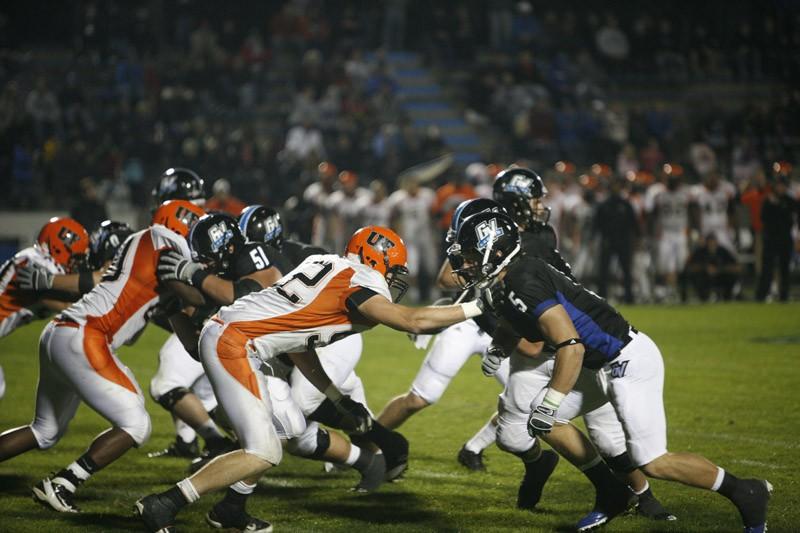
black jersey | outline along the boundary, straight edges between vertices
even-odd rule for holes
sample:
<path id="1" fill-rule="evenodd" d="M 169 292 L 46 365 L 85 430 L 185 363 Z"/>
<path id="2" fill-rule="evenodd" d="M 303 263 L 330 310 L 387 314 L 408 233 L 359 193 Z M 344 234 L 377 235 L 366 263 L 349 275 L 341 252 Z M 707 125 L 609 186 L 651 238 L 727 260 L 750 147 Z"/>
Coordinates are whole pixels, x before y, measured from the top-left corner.
<path id="1" fill-rule="evenodd" d="M 545 340 L 538 326 L 538 319 L 548 309 L 559 304 L 564 307 L 584 344 L 585 350 L 584 367 L 597 368 L 616 357 L 629 340 L 629 323 L 603 299 L 566 276 L 554 267 L 540 259 L 526 255 L 511 264 L 503 280 L 506 299 L 500 309 L 500 314 L 509 321 L 516 333 L 533 342 Z"/>
<path id="2" fill-rule="evenodd" d="M 253 242 L 245 244 L 236 253 L 227 272 L 223 273 L 221 277 L 234 281 L 258 271 L 265 270 L 274 266 L 280 269 L 279 264 L 282 260 L 279 253 L 270 247 L 262 243 Z"/>
<path id="3" fill-rule="evenodd" d="M 520 234 L 521 240 L 521 246 L 523 253 L 539 258 L 553 266 L 568 277 L 573 280 L 575 279 L 572 273 L 570 265 L 562 256 L 557 248 L 557 237 L 554 228 L 548 224 L 536 224 L 527 229 Z"/>

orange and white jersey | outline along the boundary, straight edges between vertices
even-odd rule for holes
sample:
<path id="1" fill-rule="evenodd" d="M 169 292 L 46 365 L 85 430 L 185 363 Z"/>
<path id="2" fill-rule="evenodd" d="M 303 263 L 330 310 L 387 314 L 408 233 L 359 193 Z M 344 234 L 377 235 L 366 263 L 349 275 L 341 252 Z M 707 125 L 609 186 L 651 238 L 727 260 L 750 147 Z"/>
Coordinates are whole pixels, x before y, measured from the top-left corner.
<path id="1" fill-rule="evenodd" d="M 58 264 L 43 250 L 37 246 L 31 246 L 18 252 L 0 267 L 0 337 L 6 336 L 18 327 L 30 322 L 40 309 L 35 292 L 17 290 L 11 283 L 15 279 L 17 268 L 27 264 L 35 264 L 45 269 L 52 274 L 64 274 L 63 268 Z"/>
<path id="2" fill-rule="evenodd" d="M 357 294 L 367 297 L 377 293 L 391 300 L 391 296 L 387 283 L 382 274 L 358 262 L 336 255 L 311 255 L 271 287 L 238 299 L 235 303 L 220 310 L 214 320 L 227 324 L 250 340 L 250 346 L 262 359 L 266 360 L 280 353 L 304 352 L 311 347 L 324 346 L 349 334 L 363 331 L 373 326 L 353 308 L 348 308 L 348 299 Z M 358 303 L 360 298 L 352 298 Z"/>
<path id="3" fill-rule="evenodd" d="M 159 253 L 168 248 L 177 250 L 186 257 L 191 257 L 188 245 L 183 237 L 161 225 L 154 225 L 130 236 L 120 248 L 111 266 L 105 271 L 101 282 L 89 293 L 62 313 L 63 317 L 102 332 L 113 350 L 134 338 L 145 326 L 151 310 L 157 305 L 159 298 L 157 267 Z"/>

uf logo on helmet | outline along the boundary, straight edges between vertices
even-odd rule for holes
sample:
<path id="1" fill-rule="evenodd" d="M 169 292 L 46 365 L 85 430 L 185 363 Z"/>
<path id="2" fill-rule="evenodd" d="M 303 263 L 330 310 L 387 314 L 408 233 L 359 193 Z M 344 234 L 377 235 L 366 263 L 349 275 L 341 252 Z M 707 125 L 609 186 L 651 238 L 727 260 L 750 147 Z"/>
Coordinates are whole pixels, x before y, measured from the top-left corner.
<path id="1" fill-rule="evenodd" d="M 395 243 L 393 242 L 385 236 L 373 231 L 370 234 L 367 239 L 367 243 L 375 249 L 379 251 L 384 252 L 395 246 Z"/>
<path id="2" fill-rule="evenodd" d="M 189 210 L 184 207 L 179 207 L 176 211 L 175 217 L 180 221 L 184 223 L 187 227 L 191 228 L 194 224 L 199 218 L 197 214 Z"/>
<path id="3" fill-rule="evenodd" d="M 58 236 L 59 240 L 63 242 L 65 246 L 70 247 L 77 241 L 80 240 L 80 236 L 70 230 L 66 227 L 62 227 L 59 231 Z"/>
<path id="4" fill-rule="evenodd" d="M 475 229 L 478 240 L 477 247 L 479 251 L 483 251 L 490 242 L 494 242 L 499 237 L 505 233 L 502 228 L 498 226 L 497 219 L 493 218 L 480 223 L 475 228 Z"/>
<path id="5" fill-rule="evenodd" d="M 228 243 L 233 236 L 233 232 L 229 229 L 226 229 L 225 224 L 219 223 L 209 227 L 208 232 L 209 238 L 211 242 L 211 247 L 214 252 L 218 251 Z"/>
<path id="6" fill-rule="evenodd" d="M 511 177 L 504 187 L 504 191 L 507 192 L 521 194 L 530 194 L 534 182 L 529 177 L 518 174 Z"/>

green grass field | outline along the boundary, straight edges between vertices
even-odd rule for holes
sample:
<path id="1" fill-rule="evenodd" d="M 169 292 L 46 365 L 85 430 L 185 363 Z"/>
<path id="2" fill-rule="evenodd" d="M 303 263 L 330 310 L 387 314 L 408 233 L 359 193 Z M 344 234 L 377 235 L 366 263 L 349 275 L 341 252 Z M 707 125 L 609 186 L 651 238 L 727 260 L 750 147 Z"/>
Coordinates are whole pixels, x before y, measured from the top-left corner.
<path id="1" fill-rule="evenodd" d="M 767 477 L 775 486 L 769 517 L 770 532 L 800 530 L 800 487 L 796 475 L 800 458 L 800 304 L 776 305 L 735 304 L 681 307 L 636 307 L 622 310 L 631 322 L 658 342 L 666 362 L 666 393 L 670 449 L 702 453 L 741 477 Z M 486 453 L 489 473 L 468 473 L 454 460 L 459 447 L 492 415 L 499 391 L 495 380 L 482 377 L 477 356 L 459 374 L 439 404 L 411 419 L 402 429 L 411 442 L 411 467 L 403 481 L 385 486 L 374 495 L 356 495 L 346 490 L 356 482 L 356 474 L 324 475 L 321 464 L 289 457 L 263 479 L 249 505 L 250 512 L 273 522 L 277 531 L 433 531 L 567 530 L 594 502 L 590 484 L 563 460 L 547 486 L 538 512 L 532 514 L 513 509 L 522 468 L 517 459 L 491 447 Z M 49 451 L 28 453 L 0 465 L 0 532 L 33 532 L 140 531 L 142 526 L 130 514 L 135 498 L 165 487 L 183 477 L 186 462 L 176 459 L 148 459 L 145 452 L 165 446 L 174 436 L 168 413 L 148 399 L 154 430 L 150 441 L 94 477 L 81 489 L 78 499 L 82 515 L 59 515 L 33 503 L 29 490 L 41 477 L 66 465 L 82 453 L 93 436 L 108 426 L 98 415 L 82 405 L 63 441 Z M 667 525 L 625 515 L 606 528 L 611 531 L 738 531 L 740 522 L 733 506 L 717 495 L 662 482 L 652 482 L 656 494 L 680 519 Z M 403 335 L 381 327 L 366 335 L 366 348 L 358 370 L 366 386 L 371 407 L 377 412 L 390 397 L 407 390 L 425 354 L 412 346 Z M 0 341 L 0 363 L 5 369 L 8 390 L 0 405 L 0 431 L 30 422 L 33 411 L 37 369 L 36 343 L 43 323 L 34 323 Z M 155 370 L 158 349 L 166 334 L 152 327 L 134 347 L 122 350 L 122 359 L 133 369 L 145 390 Z M 205 531 L 204 514 L 217 497 L 209 497 L 182 512 L 177 523 L 181 531 Z"/>

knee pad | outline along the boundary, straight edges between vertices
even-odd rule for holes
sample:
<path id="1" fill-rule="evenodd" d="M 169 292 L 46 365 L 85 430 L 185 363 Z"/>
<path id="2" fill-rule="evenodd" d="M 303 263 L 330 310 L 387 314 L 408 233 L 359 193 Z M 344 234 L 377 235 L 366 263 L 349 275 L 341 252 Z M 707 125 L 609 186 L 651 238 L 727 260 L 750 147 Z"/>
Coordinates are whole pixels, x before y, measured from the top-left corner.
<path id="1" fill-rule="evenodd" d="M 612 471 L 619 473 L 627 474 L 637 469 L 636 468 L 627 452 L 621 454 L 610 458 L 605 458 L 606 463 L 608 464 Z"/>
<path id="2" fill-rule="evenodd" d="M 248 446 L 244 448 L 245 452 L 276 466 L 281 462 L 283 451 L 281 442 L 274 428 L 270 427 L 265 436 L 265 440 L 259 443 L 254 447 Z"/>
<path id="3" fill-rule="evenodd" d="M 136 447 L 139 447 L 149 439 L 151 433 L 152 427 L 150 418 L 146 411 L 142 410 L 142 414 L 136 415 L 136 419 L 119 427 L 124 431 L 130 435 L 133 439 Z"/>
<path id="4" fill-rule="evenodd" d="M 294 455 L 317 460 L 323 459 L 325 454 L 329 448 L 331 440 L 330 435 L 327 431 L 321 428 L 316 423 L 312 423 L 303 434 L 292 440 L 287 446 L 287 450 Z"/>
<path id="5" fill-rule="evenodd" d="M 176 387 L 157 398 L 156 401 L 165 409 L 170 412 L 171 412 L 175 404 L 187 394 L 191 392 L 187 387 Z"/>

